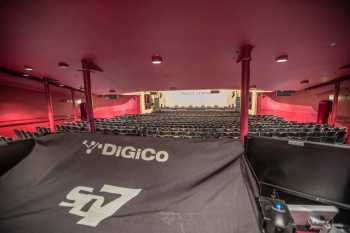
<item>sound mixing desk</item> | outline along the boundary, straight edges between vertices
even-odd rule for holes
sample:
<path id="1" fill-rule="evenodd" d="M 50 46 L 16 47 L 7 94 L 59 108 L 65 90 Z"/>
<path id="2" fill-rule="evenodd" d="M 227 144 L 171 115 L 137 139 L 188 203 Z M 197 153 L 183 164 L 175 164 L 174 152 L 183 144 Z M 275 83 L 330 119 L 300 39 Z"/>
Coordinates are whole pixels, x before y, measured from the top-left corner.
<path id="1" fill-rule="evenodd" d="M 302 233 L 350 233 L 350 227 L 346 225 L 333 223 L 334 218 L 338 212 L 337 208 L 333 206 L 311 205 L 288 205 L 282 200 L 263 197 L 259 197 L 258 204 L 260 208 L 261 216 L 261 222 L 262 230 L 267 233 L 273 233 L 277 232 L 284 233 L 295 233 L 293 232 Z"/>
<path id="2" fill-rule="evenodd" d="M 298 142 L 279 139 L 255 137 L 249 137 L 246 141 L 245 157 L 258 187 L 257 203 L 260 209 L 260 220 L 262 231 L 267 233 L 278 232 L 289 233 L 294 232 L 303 233 L 307 232 L 318 233 L 350 233 L 350 189 L 349 185 L 350 175 L 350 147 L 307 142 Z"/>

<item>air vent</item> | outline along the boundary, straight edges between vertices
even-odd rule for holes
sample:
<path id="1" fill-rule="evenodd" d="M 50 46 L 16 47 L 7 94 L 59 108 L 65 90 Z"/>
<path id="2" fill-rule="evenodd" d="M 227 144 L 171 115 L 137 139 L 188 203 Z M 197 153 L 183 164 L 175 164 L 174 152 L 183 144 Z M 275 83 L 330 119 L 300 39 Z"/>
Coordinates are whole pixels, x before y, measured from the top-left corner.
<path id="1" fill-rule="evenodd" d="M 285 90 L 283 91 L 276 91 L 276 96 L 291 96 L 295 95 L 295 91 L 289 90 Z"/>
<path id="2" fill-rule="evenodd" d="M 103 98 L 109 100 L 114 100 L 118 98 L 118 96 L 116 95 L 104 95 Z"/>

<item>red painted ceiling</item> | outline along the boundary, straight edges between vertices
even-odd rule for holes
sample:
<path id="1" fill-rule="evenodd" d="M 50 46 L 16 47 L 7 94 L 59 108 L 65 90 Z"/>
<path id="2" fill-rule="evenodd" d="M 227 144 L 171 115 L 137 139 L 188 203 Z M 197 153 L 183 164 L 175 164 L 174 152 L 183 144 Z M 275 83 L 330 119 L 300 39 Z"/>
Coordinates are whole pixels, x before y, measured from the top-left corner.
<path id="1" fill-rule="evenodd" d="M 215 0 L 132 0 L 126 1 L 110 0 L 37 0 L 33 1 L 3 0 L 0 4 L 1 33 L 0 38 L 0 66 L 22 71 L 24 65 L 33 66 L 35 75 L 47 75 L 75 87 L 82 86 L 82 75 L 77 69 L 81 68 L 80 60 L 85 57 L 93 59 L 105 72 L 91 75 L 95 93 L 104 93 L 111 89 L 116 89 L 118 93 L 150 89 L 154 90 L 175 87 L 179 89 L 214 88 L 234 88 L 240 86 L 240 65 L 235 63 L 237 49 L 244 41 L 254 45 L 251 78 L 251 83 L 262 89 L 298 89 L 305 88 L 298 81 L 309 79 L 312 85 L 350 73 L 349 69 L 341 71 L 339 67 L 350 62 L 349 1 L 297 0 L 288 1 L 282 0 Z M 153 53 L 160 53 L 164 59 L 163 65 L 152 65 L 150 60 Z M 288 53 L 290 62 L 281 64 L 274 62 L 274 58 L 282 53 Z M 66 70 L 57 69 L 57 63 L 61 61 L 67 62 L 71 67 Z M 333 42 L 337 43 L 334 48 L 329 45 Z"/>

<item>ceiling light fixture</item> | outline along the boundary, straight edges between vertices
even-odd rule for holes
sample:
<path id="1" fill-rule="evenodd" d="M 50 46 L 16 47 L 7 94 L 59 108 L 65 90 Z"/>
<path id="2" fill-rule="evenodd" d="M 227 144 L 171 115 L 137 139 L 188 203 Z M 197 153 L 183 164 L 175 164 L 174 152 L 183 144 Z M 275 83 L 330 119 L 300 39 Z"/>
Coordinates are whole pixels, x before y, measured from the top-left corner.
<path id="1" fill-rule="evenodd" d="M 66 85 L 62 84 L 59 84 L 60 87 L 64 87 Z"/>
<path id="2" fill-rule="evenodd" d="M 22 76 L 27 77 L 29 77 L 31 75 L 24 73 L 23 72 Z"/>
<path id="3" fill-rule="evenodd" d="M 163 61 L 163 59 L 160 55 L 156 54 L 152 56 L 152 63 L 155 64 L 161 64 Z"/>
<path id="4" fill-rule="evenodd" d="M 32 71 L 33 69 L 33 68 L 28 66 L 24 66 L 24 70 L 28 71 Z"/>
<path id="5" fill-rule="evenodd" d="M 58 65 L 59 68 L 65 69 L 69 68 L 69 65 L 67 63 L 63 62 L 59 62 Z"/>
<path id="6" fill-rule="evenodd" d="M 280 55 L 282 56 L 279 56 L 274 60 L 278 63 L 283 63 L 288 61 L 288 55 Z"/>

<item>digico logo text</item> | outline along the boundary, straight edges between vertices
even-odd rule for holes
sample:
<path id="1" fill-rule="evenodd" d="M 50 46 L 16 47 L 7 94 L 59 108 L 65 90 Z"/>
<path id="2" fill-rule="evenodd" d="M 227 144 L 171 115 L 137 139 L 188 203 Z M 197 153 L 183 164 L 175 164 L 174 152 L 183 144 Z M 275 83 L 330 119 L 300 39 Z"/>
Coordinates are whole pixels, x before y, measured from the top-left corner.
<path id="1" fill-rule="evenodd" d="M 105 143 L 104 144 L 97 142 L 94 141 L 88 142 L 88 140 L 84 140 L 83 145 L 87 148 L 86 152 L 87 154 L 91 154 L 93 150 L 97 149 L 101 150 L 101 154 L 103 155 L 110 156 L 122 157 L 122 158 L 139 160 L 150 161 L 165 162 L 169 159 L 169 155 L 168 152 L 164 151 L 156 151 L 155 149 L 149 148 L 142 149 L 140 148 L 136 148 L 132 146 L 118 146 L 113 144 Z"/>

